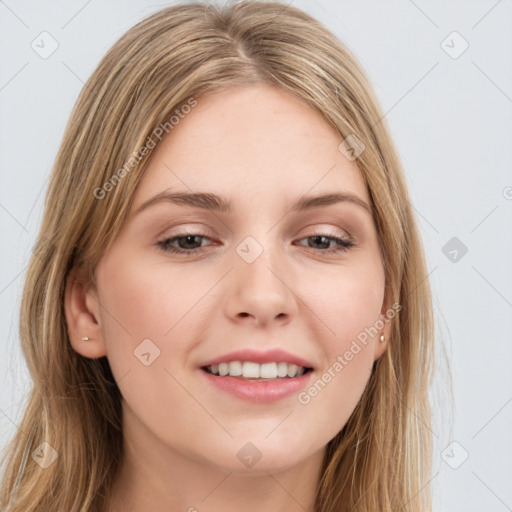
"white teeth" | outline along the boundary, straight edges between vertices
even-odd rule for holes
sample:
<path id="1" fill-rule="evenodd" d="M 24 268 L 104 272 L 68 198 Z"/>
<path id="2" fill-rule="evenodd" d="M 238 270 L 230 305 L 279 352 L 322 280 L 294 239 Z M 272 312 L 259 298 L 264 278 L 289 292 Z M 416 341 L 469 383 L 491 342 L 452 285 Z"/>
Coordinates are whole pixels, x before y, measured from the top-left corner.
<path id="1" fill-rule="evenodd" d="M 229 375 L 232 376 L 241 376 L 242 374 L 242 363 L 239 361 L 233 361 L 229 363 Z"/>
<path id="2" fill-rule="evenodd" d="M 277 378 L 277 363 L 273 362 L 275 363 L 266 363 L 261 365 L 260 370 L 260 378 L 265 378 L 272 379 Z"/>
<path id="3" fill-rule="evenodd" d="M 260 366 L 258 363 L 250 362 L 244 362 L 242 367 L 242 371 L 243 377 L 248 378 L 259 378 L 260 376 Z"/>
<path id="4" fill-rule="evenodd" d="M 260 364 L 249 361 L 232 361 L 228 363 L 213 364 L 207 368 L 209 372 L 215 375 L 226 376 L 241 377 L 249 379 L 264 379 L 289 378 L 298 377 L 304 374 L 306 368 L 293 364 L 289 364 L 285 362 L 275 362 Z"/>
<path id="5" fill-rule="evenodd" d="M 287 376 L 288 368 L 288 364 L 285 362 L 280 362 L 278 363 L 277 364 L 277 376 L 280 377 L 285 377 Z"/>
<path id="6" fill-rule="evenodd" d="M 297 366 L 294 364 L 290 364 L 289 366 L 288 364 L 287 373 L 288 377 L 292 377 L 296 375 L 297 370 Z"/>

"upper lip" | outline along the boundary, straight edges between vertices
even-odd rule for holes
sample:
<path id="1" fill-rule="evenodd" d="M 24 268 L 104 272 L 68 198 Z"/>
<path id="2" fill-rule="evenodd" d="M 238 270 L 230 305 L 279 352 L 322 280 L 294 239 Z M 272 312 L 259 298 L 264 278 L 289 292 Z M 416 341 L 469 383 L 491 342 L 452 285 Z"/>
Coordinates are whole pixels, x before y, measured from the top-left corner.
<path id="1" fill-rule="evenodd" d="M 274 362 L 284 362 L 307 368 L 313 368 L 313 364 L 304 359 L 279 348 L 276 348 L 263 351 L 252 349 L 243 349 L 231 352 L 207 361 L 202 364 L 201 367 L 210 366 L 214 364 L 226 363 L 234 361 L 248 361 L 255 362 L 260 364 Z"/>

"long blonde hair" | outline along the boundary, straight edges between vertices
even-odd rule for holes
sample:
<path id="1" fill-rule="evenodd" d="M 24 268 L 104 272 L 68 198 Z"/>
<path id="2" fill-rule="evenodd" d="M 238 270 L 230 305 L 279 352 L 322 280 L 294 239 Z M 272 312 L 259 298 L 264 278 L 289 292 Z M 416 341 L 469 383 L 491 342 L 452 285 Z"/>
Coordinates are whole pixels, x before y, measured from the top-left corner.
<path id="1" fill-rule="evenodd" d="M 3 512 L 103 512 L 122 456 L 121 397 L 106 358 L 90 359 L 77 354 L 70 345 L 63 305 L 66 280 L 71 269 L 84 266 L 93 280 L 95 266 L 115 238 L 130 207 L 134 192 L 151 156 L 137 153 L 157 127 L 166 123 L 175 111 L 195 98 L 220 88 L 265 83 L 280 87 L 307 103 L 338 131 L 340 142 L 353 133 L 366 147 L 356 160 L 370 194 L 386 277 L 386 295 L 403 307 L 393 320 L 388 348 L 375 364 L 364 394 L 345 427 L 329 442 L 318 487 L 315 512 L 397 512 L 425 512 L 431 509 L 430 489 L 431 447 L 429 390 L 433 364 L 433 323 L 432 302 L 423 250 L 401 166 L 383 113 L 367 76 L 349 50 L 320 23 L 299 9 L 276 2 L 247 1 L 216 7 L 203 3 L 178 4 L 158 11 L 126 32 L 104 57 L 81 92 L 71 116 L 55 162 L 45 202 L 43 221 L 27 272 L 20 313 L 21 344 L 33 384 L 19 429 L 4 454 L 5 473 L 0 491 L 0 507 Z M 29 456 L 37 449 L 57 454 L 57 461 L 44 468 Z"/>

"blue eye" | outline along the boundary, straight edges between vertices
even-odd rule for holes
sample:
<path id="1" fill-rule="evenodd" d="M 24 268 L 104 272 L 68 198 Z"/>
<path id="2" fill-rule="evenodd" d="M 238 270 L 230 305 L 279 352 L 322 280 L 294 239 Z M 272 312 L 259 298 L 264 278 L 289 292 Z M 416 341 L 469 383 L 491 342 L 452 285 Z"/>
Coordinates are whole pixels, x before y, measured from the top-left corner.
<path id="1" fill-rule="evenodd" d="M 192 234 L 180 234 L 176 236 L 163 239 L 157 242 L 159 249 L 165 252 L 183 255 L 192 255 L 200 252 L 203 246 L 199 241 L 199 247 L 197 247 L 197 242 L 192 241 L 195 239 L 211 239 L 207 236 L 200 233 Z M 311 240 L 320 245 L 329 245 L 334 241 L 335 247 L 323 248 L 318 249 L 310 247 L 306 248 L 316 252 L 329 254 L 347 251 L 355 245 L 353 240 L 330 236 L 326 234 L 313 234 L 300 240 Z M 179 247 L 171 244 L 177 242 Z M 187 245 L 195 245 L 196 247 L 187 247 Z"/>

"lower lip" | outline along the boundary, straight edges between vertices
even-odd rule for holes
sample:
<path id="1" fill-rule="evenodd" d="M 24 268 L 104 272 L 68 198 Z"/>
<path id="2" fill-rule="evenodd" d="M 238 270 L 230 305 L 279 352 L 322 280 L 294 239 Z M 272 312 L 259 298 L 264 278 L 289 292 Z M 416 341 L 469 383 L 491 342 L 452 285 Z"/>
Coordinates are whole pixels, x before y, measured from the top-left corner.
<path id="1" fill-rule="evenodd" d="M 292 378 L 285 378 L 267 381 L 259 380 L 248 380 L 230 376 L 215 376 L 202 369 L 200 369 L 210 383 L 219 389 L 241 399 L 257 403 L 271 403 L 298 393 L 304 388 L 310 379 L 313 372 L 309 371 L 301 376 Z"/>

